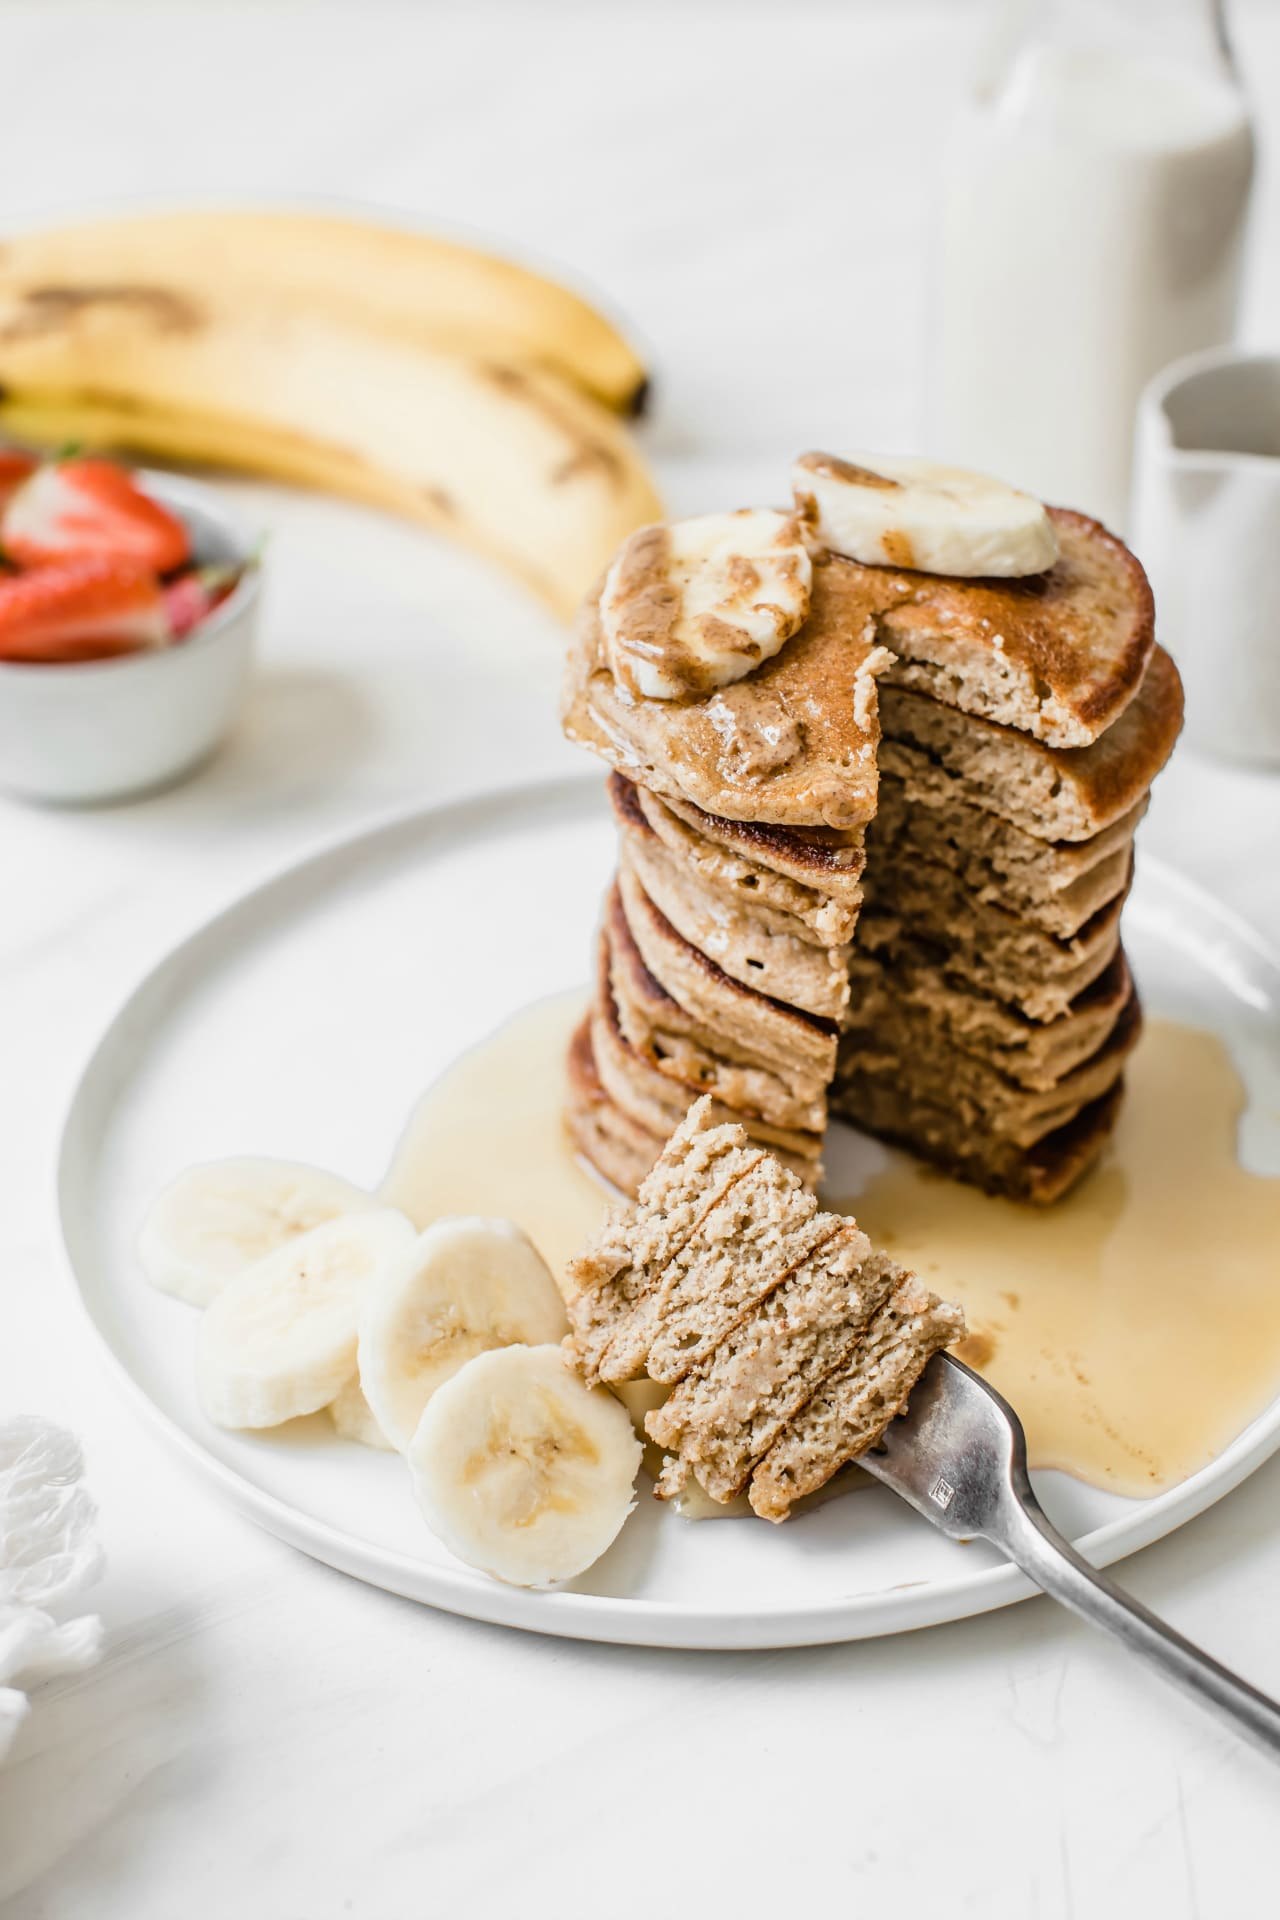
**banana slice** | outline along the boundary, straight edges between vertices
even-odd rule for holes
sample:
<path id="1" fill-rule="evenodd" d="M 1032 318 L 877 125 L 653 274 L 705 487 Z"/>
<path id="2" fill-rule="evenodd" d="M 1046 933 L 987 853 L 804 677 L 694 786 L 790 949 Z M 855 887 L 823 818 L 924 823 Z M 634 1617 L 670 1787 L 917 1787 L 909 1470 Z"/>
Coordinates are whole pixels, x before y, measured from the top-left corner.
<path id="1" fill-rule="evenodd" d="M 333 1174 L 305 1164 L 267 1158 L 243 1157 L 199 1164 L 178 1175 L 151 1204 L 139 1236 L 138 1251 L 144 1274 L 154 1286 L 200 1307 L 208 1306 L 227 1281 L 293 1238 L 341 1215 L 380 1207 L 375 1197 Z"/>
<path id="2" fill-rule="evenodd" d="M 606 575 L 598 608 L 607 663 L 617 683 L 636 697 L 670 700 L 705 694 L 741 678 L 774 654 L 808 617 L 812 567 L 799 516 L 768 509 L 747 509 L 643 528 L 628 537 Z"/>
<path id="3" fill-rule="evenodd" d="M 855 455 L 846 460 L 828 453 L 812 452 L 801 455 L 792 468 L 795 499 L 828 549 L 859 562 L 962 577 L 1019 577 L 1047 571 L 1058 559 L 1057 533 L 1043 505 L 1031 496 L 987 476 L 912 456 Z"/>
<path id="4" fill-rule="evenodd" d="M 643 1453 L 625 1408 L 605 1389 L 588 1389 L 571 1368 L 559 1346 L 513 1346 L 474 1358 L 435 1394 L 422 1417 L 407 1455 L 415 1492 L 428 1525 L 449 1551 L 471 1566 L 518 1586 L 545 1587 L 579 1574 L 607 1551 L 635 1503 L 634 1484 Z"/>
<path id="5" fill-rule="evenodd" d="M 407 1450 L 427 1403 L 444 1383 L 478 1353 L 518 1343 L 537 1345 L 558 1340 L 569 1330 L 562 1301 L 550 1272 L 530 1240 L 509 1220 L 462 1217 L 436 1221 L 365 1296 L 360 1314 L 359 1365 L 361 1386 L 375 1417 L 394 1446 Z"/>
<path id="6" fill-rule="evenodd" d="M 414 1241 L 414 1228 L 404 1215 L 385 1209 L 345 1215 L 324 1224 L 280 1247 L 226 1284 L 201 1321 L 197 1350 L 197 1378 L 201 1401 L 211 1421 L 228 1428 L 265 1428 L 327 1407 L 343 1390 L 356 1370 L 358 1315 L 362 1294 Z"/>
<path id="7" fill-rule="evenodd" d="M 331 1403 L 328 1410 L 335 1429 L 341 1437 L 373 1449 L 391 1451 L 395 1449 L 375 1418 L 364 1395 L 357 1375 L 353 1377 Z"/>

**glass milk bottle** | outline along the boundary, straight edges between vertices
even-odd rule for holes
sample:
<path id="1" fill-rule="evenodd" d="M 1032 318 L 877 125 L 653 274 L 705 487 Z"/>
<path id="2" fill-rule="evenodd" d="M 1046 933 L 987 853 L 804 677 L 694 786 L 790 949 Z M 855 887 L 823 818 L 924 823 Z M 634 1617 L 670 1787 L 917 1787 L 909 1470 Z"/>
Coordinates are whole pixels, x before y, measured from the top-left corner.
<path id="1" fill-rule="evenodd" d="M 1019 484 L 1053 503 L 1078 507 L 1124 529 L 1135 409 L 1144 382 L 1177 356 L 1230 339 L 1234 330 L 1243 234 L 1253 166 L 1253 139 L 1219 0 L 1027 0 L 1002 9 L 1003 32 L 992 43 L 947 152 L 940 254 L 932 308 L 930 452 Z"/>

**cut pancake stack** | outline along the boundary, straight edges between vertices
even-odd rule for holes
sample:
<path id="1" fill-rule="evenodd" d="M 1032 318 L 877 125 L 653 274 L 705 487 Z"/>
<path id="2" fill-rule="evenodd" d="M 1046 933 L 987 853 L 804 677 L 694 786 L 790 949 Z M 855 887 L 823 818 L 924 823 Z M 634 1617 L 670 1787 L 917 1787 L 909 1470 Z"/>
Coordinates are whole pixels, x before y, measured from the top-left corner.
<path id="1" fill-rule="evenodd" d="M 905 1401 L 931 1354 L 963 1333 L 963 1317 L 873 1247 L 851 1219 L 822 1212 L 803 1183 L 737 1125 L 718 1122 L 713 1103 L 705 1097 L 691 1109 L 640 1186 L 637 1204 L 614 1213 L 600 1236 L 569 1267 L 570 1348 L 590 1384 L 651 1379 L 671 1388 L 665 1403 L 646 1417 L 648 1434 L 669 1452 L 657 1491 L 669 1498 L 694 1478 L 714 1500 L 725 1502 L 746 1491 L 755 1512 L 774 1521 L 875 1442 Z"/>
<path id="2" fill-rule="evenodd" d="M 1081 514 L 1034 509 L 1058 558 L 1029 577 L 965 579 L 841 554 L 840 498 L 830 519 L 830 489 L 867 472 L 825 459 L 823 500 L 807 502 L 811 576 L 801 616 L 781 645 L 682 697 L 646 697 L 619 667 L 617 568 L 585 610 L 569 661 L 565 731 L 609 762 L 620 870 L 605 906 L 593 1006 L 572 1047 L 568 1120 L 577 1147 L 616 1184 L 632 1194 L 692 1099 L 705 1093 L 806 1182 L 816 1184 L 828 1108 L 992 1191 L 1041 1202 L 1057 1197 L 1091 1164 L 1114 1121 L 1141 1014 L 1120 943 L 1120 915 L 1133 873 L 1133 834 L 1181 723 L 1181 689 L 1174 666 L 1154 642 L 1151 596 L 1141 566 L 1119 541 Z M 641 659 L 674 654 L 671 606 L 689 580 L 671 564 L 638 585 L 627 643 Z"/>
<path id="3" fill-rule="evenodd" d="M 869 835 L 864 908 L 851 969 L 852 986 L 832 1100 L 834 1111 L 992 1191 L 1036 1201 L 1054 1200 L 1091 1164 L 1116 1119 L 1126 1060 L 1139 1035 L 1142 1014 L 1120 941 L 1121 912 L 1133 877 L 1133 835 L 1181 722 L 1181 686 L 1171 660 L 1152 644 L 1149 593 L 1136 561 L 1101 528 L 1063 531 L 1063 568 L 1086 539 L 1114 575 L 1105 614 L 1093 627 L 1115 635 L 1115 650 L 1060 678 L 1058 713 L 1046 721 L 1043 703 L 1017 706 L 1015 723 L 982 717 L 981 657 L 961 672 L 901 654 L 880 687 L 880 803 Z M 1011 586 L 970 590 L 977 604 L 999 598 L 1002 669 L 1027 633 Z M 990 646 L 981 625 L 966 652 Z"/>

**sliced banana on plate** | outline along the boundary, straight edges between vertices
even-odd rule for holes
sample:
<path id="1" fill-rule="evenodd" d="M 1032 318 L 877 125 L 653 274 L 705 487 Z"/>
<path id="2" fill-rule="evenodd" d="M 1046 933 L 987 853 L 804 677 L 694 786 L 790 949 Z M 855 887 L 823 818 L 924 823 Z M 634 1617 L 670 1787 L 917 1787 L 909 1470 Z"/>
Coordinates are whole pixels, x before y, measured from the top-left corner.
<path id="1" fill-rule="evenodd" d="M 519 1587 L 546 1587 L 579 1574 L 607 1551 L 635 1503 L 634 1485 L 643 1453 L 625 1408 L 604 1388 L 589 1389 L 573 1371 L 559 1346 L 511 1346 L 473 1359 L 436 1392 L 422 1417 L 407 1455 L 415 1492 L 428 1525 L 450 1552 L 471 1566 Z"/>
<path id="2" fill-rule="evenodd" d="M 179 1174 L 154 1200 L 144 1220 L 137 1249 L 145 1276 L 154 1286 L 200 1307 L 208 1306 L 227 1281 L 295 1237 L 339 1216 L 380 1206 L 375 1197 L 336 1175 L 306 1164 L 262 1157 L 236 1157 L 196 1165 Z"/>
<path id="3" fill-rule="evenodd" d="M 379 1425 L 364 1395 L 357 1375 L 353 1377 L 329 1405 L 330 1418 L 338 1434 L 344 1438 L 373 1449 L 395 1452 L 393 1444 Z"/>
<path id="4" fill-rule="evenodd" d="M 362 1294 L 414 1240 L 414 1227 L 404 1215 L 387 1209 L 346 1214 L 300 1235 L 226 1283 L 201 1321 L 197 1346 L 197 1380 L 201 1401 L 211 1421 L 228 1428 L 266 1428 L 329 1406 L 356 1372 L 358 1316 Z"/>
<path id="5" fill-rule="evenodd" d="M 1042 503 L 994 478 L 919 457 L 854 454 L 846 458 L 810 451 L 795 461 L 792 474 L 794 497 L 824 545 L 837 554 L 860 562 L 962 577 L 1018 577 L 1042 573 L 1056 563 L 1059 548 L 1052 521 Z"/>
<path id="6" fill-rule="evenodd" d="M 802 626 L 809 612 L 812 566 L 799 515 L 770 509 L 744 509 L 643 528 L 625 540 L 606 576 L 598 607 L 607 664 L 616 682 L 634 696 L 666 700 L 705 695 L 746 675 L 775 653 Z"/>
<path id="7" fill-rule="evenodd" d="M 519 1343 L 535 1346 L 560 1339 L 568 1330 L 563 1304 L 550 1272 L 528 1237 L 508 1219 L 446 1218 L 431 1225 L 366 1294 L 361 1309 L 359 1335 L 360 1384 L 379 1425 L 402 1452 L 409 1447 L 425 1407 L 437 1390 L 471 1359 L 487 1350 Z"/>

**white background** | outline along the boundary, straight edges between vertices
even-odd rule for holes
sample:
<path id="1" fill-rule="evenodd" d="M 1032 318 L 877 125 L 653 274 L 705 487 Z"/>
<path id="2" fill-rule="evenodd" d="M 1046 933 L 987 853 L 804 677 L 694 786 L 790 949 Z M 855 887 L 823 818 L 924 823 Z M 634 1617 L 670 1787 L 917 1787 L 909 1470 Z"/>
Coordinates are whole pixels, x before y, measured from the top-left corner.
<path id="1" fill-rule="evenodd" d="M 123 809 L 67 815 L 0 806 L 0 1410 L 47 1410 L 83 1433 L 112 1566 L 99 1596 L 110 1639 L 101 1668 L 45 1691 L 0 1784 L 0 1900 L 12 1920 L 326 1920 L 455 1914 L 897 1912 L 1021 1919 L 1158 1913 L 1166 1920 L 1246 1920 L 1274 1913 L 1275 1771 L 1045 1602 L 891 1642 L 769 1655 L 673 1655 L 546 1642 L 437 1615 L 360 1588 L 259 1535 L 190 1482 L 119 1402 L 73 1317 L 54 1245 L 48 1189 L 60 1107 L 77 1063 L 126 986 L 181 929 L 290 853 L 394 805 L 576 765 L 554 733 L 557 632 L 511 588 L 419 533 L 340 506 L 229 488 L 273 532 L 264 666 L 253 708 L 225 756 L 181 792 Z M 931 180 L 976 18 L 968 4 L 606 5 L 65 5 L 1 7 L 0 209 L 13 221 L 125 195 L 305 195 L 366 201 L 508 239 L 607 290 L 654 354 L 660 401 L 647 440 L 675 505 L 730 504 L 779 492 L 787 454 L 807 442 L 905 446 L 918 438 Z M 1280 1693 L 1279 1459 L 1217 1509 L 1125 1569 L 1134 1591 L 1255 1680 Z M 1280 936 L 1280 786 L 1183 755 L 1160 783 L 1143 842 Z M 1255 0 L 1236 9 L 1239 42 L 1263 128 L 1280 127 L 1280 8 Z M 1246 331 L 1273 346 L 1280 286 L 1274 173 L 1264 162 Z"/>

